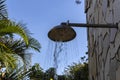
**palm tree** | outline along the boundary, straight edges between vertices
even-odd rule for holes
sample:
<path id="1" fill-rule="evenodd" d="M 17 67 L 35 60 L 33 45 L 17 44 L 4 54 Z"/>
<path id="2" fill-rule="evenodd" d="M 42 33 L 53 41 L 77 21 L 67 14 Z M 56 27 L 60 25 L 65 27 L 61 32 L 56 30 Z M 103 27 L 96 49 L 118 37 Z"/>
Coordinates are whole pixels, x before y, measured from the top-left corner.
<path id="1" fill-rule="evenodd" d="M 0 38 L 6 35 L 11 35 L 13 33 L 20 35 L 24 40 L 28 46 L 28 39 L 25 29 L 25 27 L 21 27 L 24 25 L 20 23 L 17 23 L 8 19 L 8 15 L 5 3 L 5 0 L 0 0 Z"/>
<path id="2" fill-rule="evenodd" d="M 21 27 L 24 26 L 20 23 L 17 23 L 12 21 L 8 19 L 8 15 L 5 3 L 5 0 L 0 0 L 0 37 L 6 35 L 7 34 L 11 35 L 10 34 L 14 33 L 19 35 L 23 38 L 27 45 L 28 45 L 28 38 L 26 34 L 25 28 Z"/>
<path id="3" fill-rule="evenodd" d="M 14 59 L 13 56 L 11 56 L 9 55 L 9 57 L 8 57 L 8 54 L 11 54 L 12 53 L 12 54 L 15 53 L 12 49 L 10 49 L 7 45 L 5 45 L 4 41 L 5 42 L 6 36 L 9 36 L 10 39 L 12 39 L 10 38 L 13 33 L 20 35 L 23 38 L 25 44 L 24 45 L 26 45 L 26 48 L 28 45 L 29 44 L 29 39 L 28 36 L 25 31 L 24 28 L 22 28 L 20 24 L 15 24 L 15 22 L 11 22 L 10 20 L 0 20 L 0 55 L 2 56 L 3 54 L 7 54 L 7 56 L 8 58 L 7 59 L 10 60 L 10 61 L 5 62 L 3 61 L 4 59 L 1 59 L 5 57 L 0 57 L 0 61 L 2 61 L 3 63 L 6 63 L 6 64 L 4 64 L 7 67 L 9 65 L 9 66 L 12 66 L 12 68 L 15 68 L 13 67 L 14 64 L 12 65 L 12 63 L 11 64 L 9 63 L 8 62 L 14 62 L 15 60 L 13 60 Z M 9 58 L 10 56 L 11 58 Z M 12 59 L 12 61 L 10 59 Z M 9 53 L 7 54 L 7 53 Z"/>
<path id="4" fill-rule="evenodd" d="M 31 48 L 39 52 L 40 52 L 40 45 L 38 41 L 33 38 L 29 35 L 29 31 L 25 28 L 23 24 L 19 23 L 17 23 L 8 19 L 7 11 L 5 6 L 4 4 L 5 0 L 0 0 L 0 60 L 1 64 L 0 69 L 3 67 L 5 67 L 7 72 L 7 73 L 11 71 L 13 71 L 13 69 L 15 69 L 17 65 L 16 64 L 16 59 L 13 57 L 15 57 L 14 54 L 17 54 L 21 56 L 22 54 L 23 56 L 25 52 L 26 54 L 26 49 L 27 51 L 30 47 Z M 13 34 L 17 34 L 17 35 L 21 36 L 22 39 L 20 40 L 14 40 L 13 36 L 14 38 Z"/>
<path id="5" fill-rule="evenodd" d="M 27 62 L 24 56 L 25 54 L 26 56 L 26 51 L 30 49 L 32 49 L 36 51 L 40 52 L 40 47 L 41 49 L 40 43 L 35 39 L 31 37 L 30 36 L 28 42 L 30 43 L 26 46 L 25 42 L 22 40 L 14 40 L 7 38 L 8 39 L 5 38 L 4 42 L 3 42 L 5 46 L 8 46 L 6 47 L 10 49 L 10 51 L 14 51 L 13 52 L 21 57 L 23 62 L 24 62 L 24 68 L 25 74 L 27 72 L 26 69 L 26 62 Z M 14 70 L 10 71 L 13 73 Z M 18 66 L 20 66 L 19 64 Z M 19 71 L 20 71 L 20 70 L 19 69 Z M 17 73 L 17 72 L 16 71 L 16 73 Z M 11 74 L 11 73 L 10 72 L 10 74 Z M 13 74 L 13 76 L 14 76 L 14 75 Z"/>
<path id="6" fill-rule="evenodd" d="M 26 33 L 25 27 L 24 29 L 20 23 L 16 23 L 8 19 L 7 11 L 5 5 L 4 4 L 5 0 L 0 0 L 0 64 L 1 62 L 0 70 L 2 67 L 6 67 L 8 73 L 8 67 L 15 68 L 16 67 L 15 62 L 16 60 L 12 54 L 15 53 L 14 51 L 7 46 L 5 45 L 5 41 L 4 40 L 6 39 L 6 35 L 7 37 L 8 35 L 11 40 L 13 36 L 13 33 L 19 35 L 23 38 L 25 44 L 27 47 L 29 43 L 28 36 Z"/>
<path id="7" fill-rule="evenodd" d="M 16 54 L 20 56 L 21 58 L 22 56 L 23 61 L 24 59 L 25 61 L 24 56 L 28 51 L 26 50 L 34 49 L 32 50 L 40 52 L 40 47 L 41 49 L 40 43 L 35 39 L 29 36 L 28 40 L 29 44 L 27 46 L 23 40 L 14 40 L 9 38 L 5 38 L 1 39 L 4 40 L 0 43 L 3 43 L 8 49 L 7 48 L 8 52 L 11 51 L 15 53 L 13 54 Z"/>

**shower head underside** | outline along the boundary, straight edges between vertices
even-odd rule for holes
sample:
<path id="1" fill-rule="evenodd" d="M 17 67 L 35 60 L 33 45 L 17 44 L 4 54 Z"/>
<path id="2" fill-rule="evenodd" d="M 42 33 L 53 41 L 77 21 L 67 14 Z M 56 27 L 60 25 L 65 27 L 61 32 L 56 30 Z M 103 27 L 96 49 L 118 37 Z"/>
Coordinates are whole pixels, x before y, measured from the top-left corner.
<path id="1" fill-rule="evenodd" d="M 48 32 L 48 36 L 52 41 L 59 42 L 67 42 L 72 40 L 76 37 L 76 33 L 73 28 L 69 27 L 71 26 L 57 25 L 59 26 L 56 26 L 53 28 Z"/>

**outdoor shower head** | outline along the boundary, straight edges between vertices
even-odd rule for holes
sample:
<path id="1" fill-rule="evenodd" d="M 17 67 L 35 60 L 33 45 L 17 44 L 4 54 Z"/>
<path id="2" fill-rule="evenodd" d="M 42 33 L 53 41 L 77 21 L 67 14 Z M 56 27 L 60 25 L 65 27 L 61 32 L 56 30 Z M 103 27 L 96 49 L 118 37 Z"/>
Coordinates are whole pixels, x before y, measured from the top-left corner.
<path id="1" fill-rule="evenodd" d="M 114 24 L 92 24 L 78 23 L 69 23 L 69 21 L 65 22 L 61 23 L 62 24 L 55 27 L 49 31 L 48 36 L 51 40 L 58 42 L 58 41 L 61 42 L 59 41 L 64 42 L 65 42 L 73 40 L 76 36 L 76 33 L 72 27 L 80 27 L 95 28 L 114 28 L 118 29 L 118 23 Z"/>
<path id="2" fill-rule="evenodd" d="M 76 36 L 76 33 L 72 27 L 64 25 L 59 25 L 57 26 L 56 26 L 53 28 L 48 32 L 48 36 L 52 41 L 59 42 L 65 42 L 73 40 Z"/>

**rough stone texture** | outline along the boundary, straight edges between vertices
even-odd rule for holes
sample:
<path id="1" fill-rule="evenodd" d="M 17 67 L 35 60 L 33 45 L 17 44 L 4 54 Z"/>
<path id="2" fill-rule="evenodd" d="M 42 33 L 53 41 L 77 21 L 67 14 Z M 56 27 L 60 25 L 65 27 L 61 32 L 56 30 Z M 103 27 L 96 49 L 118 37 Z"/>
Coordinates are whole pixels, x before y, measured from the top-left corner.
<path id="1" fill-rule="evenodd" d="M 98 55 L 101 55 L 103 51 L 103 46 L 102 42 L 103 42 L 102 36 L 99 37 L 98 46 L 99 44 L 98 49 L 98 53 L 99 51 Z"/>
<path id="2" fill-rule="evenodd" d="M 120 65 L 118 69 L 116 72 L 116 80 L 120 80 Z"/>
<path id="3" fill-rule="evenodd" d="M 88 46 L 89 52 L 88 50 L 89 56 L 89 80 L 120 80 L 120 9 L 120 0 L 86 0 L 87 2 L 86 6 L 88 7 L 89 5 L 89 10 L 87 7 L 86 13 L 87 23 L 105 24 L 110 24 L 108 23 L 114 24 L 118 24 L 118 29 L 110 29 L 106 28 L 102 29 L 90 28 L 88 30 Z"/>
<path id="4" fill-rule="evenodd" d="M 110 42 L 113 43 L 114 43 L 115 38 L 117 30 L 118 29 L 110 29 Z"/>
<path id="5" fill-rule="evenodd" d="M 105 67 L 105 75 L 104 73 L 105 77 L 105 80 L 111 80 L 109 79 L 110 77 L 110 72 L 109 74 L 110 66 L 110 52 L 108 52 L 108 54 L 106 58 Z"/>
<path id="6" fill-rule="evenodd" d="M 107 0 L 103 0 L 102 3 L 102 5 L 103 15 L 106 16 L 107 6 Z"/>
<path id="7" fill-rule="evenodd" d="M 120 0 L 115 0 L 113 4 L 113 8 L 114 16 L 113 14 L 114 19 L 114 23 L 118 23 L 120 20 L 120 9 L 119 11 L 120 7 Z"/>
<path id="8" fill-rule="evenodd" d="M 110 73 L 109 72 L 110 75 L 110 80 L 116 80 L 116 66 L 117 68 L 116 63 L 117 63 L 115 58 L 111 60 L 110 65 L 110 71 L 109 69 Z"/>

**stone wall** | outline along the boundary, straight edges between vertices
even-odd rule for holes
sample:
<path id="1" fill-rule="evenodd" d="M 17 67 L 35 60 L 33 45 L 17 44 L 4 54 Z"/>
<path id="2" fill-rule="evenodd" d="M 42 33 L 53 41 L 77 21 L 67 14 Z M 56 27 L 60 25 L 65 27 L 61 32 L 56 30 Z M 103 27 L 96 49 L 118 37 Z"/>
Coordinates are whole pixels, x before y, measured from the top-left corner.
<path id="1" fill-rule="evenodd" d="M 85 10 L 87 21 L 87 23 L 94 24 L 114 24 L 118 23 L 118 29 L 114 28 L 111 29 L 107 28 L 88 28 L 88 44 L 89 62 L 89 80 L 120 80 L 120 0 L 85 0 Z"/>

